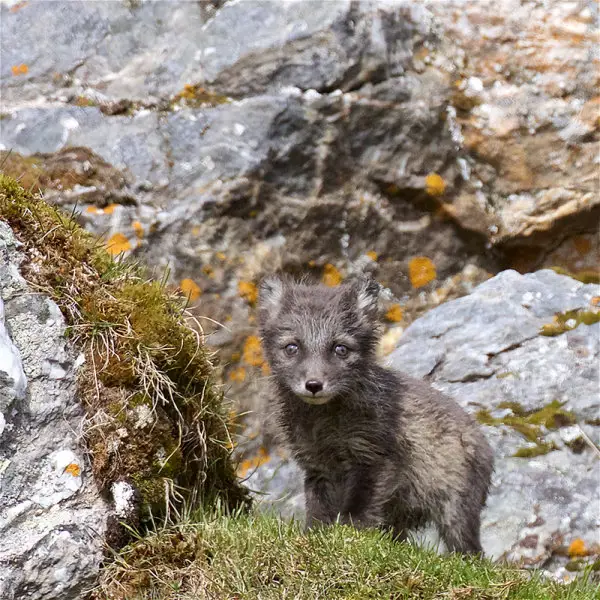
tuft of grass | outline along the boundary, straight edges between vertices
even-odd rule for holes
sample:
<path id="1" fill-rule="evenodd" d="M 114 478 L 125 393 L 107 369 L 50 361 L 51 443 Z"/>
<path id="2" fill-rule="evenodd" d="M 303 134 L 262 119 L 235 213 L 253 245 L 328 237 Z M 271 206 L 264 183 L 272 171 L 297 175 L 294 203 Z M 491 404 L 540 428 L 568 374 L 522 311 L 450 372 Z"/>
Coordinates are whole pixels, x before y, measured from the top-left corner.
<path id="1" fill-rule="evenodd" d="M 200 327 L 194 327 L 183 297 L 167 290 L 164 282 L 149 281 L 141 267 L 126 261 L 116 261 L 105 251 L 100 242 L 78 226 L 72 218 L 45 203 L 42 198 L 28 193 L 12 178 L 0 174 L 0 217 L 7 222 L 23 245 L 22 250 L 26 257 L 22 266 L 23 274 L 34 287 L 52 297 L 65 315 L 69 336 L 86 358 L 79 380 L 79 391 L 87 412 L 85 436 L 91 457 L 93 473 L 101 490 L 108 491 L 112 482 L 124 480 L 134 483 L 140 493 L 142 514 L 160 516 L 184 502 L 191 506 L 220 500 L 228 506 L 249 503 L 247 491 L 238 482 L 230 457 L 231 443 L 222 393 L 212 380 L 213 356 L 204 348 Z"/>
<path id="2" fill-rule="evenodd" d="M 393 541 L 390 535 L 376 530 L 361 530 L 338 524 L 304 533 L 296 522 L 285 522 L 268 515 L 239 514 L 231 516 L 205 514 L 195 521 L 157 530 L 123 548 L 112 563 L 103 570 L 98 587 L 92 594 L 93 600 L 194 600 L 213 599 L 278 600 L 283 598 L 320 600 L 352 599 L 359 600 L 443 599 L 518 600 L 579 600 L 600 598 L 598 590 L 589 581 L 589 575 L 568 585 L 541 579 L 538 574 L 494 564 L 489 560 L 452 554 L 440 556 L 433 550 Z"/>

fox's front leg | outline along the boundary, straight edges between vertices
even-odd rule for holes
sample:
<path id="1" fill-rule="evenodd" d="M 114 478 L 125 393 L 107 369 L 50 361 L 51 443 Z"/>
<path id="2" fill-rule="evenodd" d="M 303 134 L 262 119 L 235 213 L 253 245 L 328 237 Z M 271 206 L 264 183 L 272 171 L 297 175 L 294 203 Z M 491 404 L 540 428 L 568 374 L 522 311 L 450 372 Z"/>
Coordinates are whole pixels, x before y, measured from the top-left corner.
<path id="1" fill-rule="evenodd" d="M 389 485 L 386 468 L 371 464 L 355 465 L 349 472 L 346 480 L 343 509 L 341 515 L 341 522 L 350 523 L 358 527 L 375 527 L 385 525 L 384 507 L 389 497 Z"/>
<path id="2" fill-rule="evenodd" d="M 336 503 L 336 497 L 340 495 L 336 493 L 335 485 L 320 474 L 310 473 L 306 473 L 304 482 L 306 514 L 306 527 L 309 528 L 319 523 L 324 524 L 331 523 L 335 521 L 339 512 Z"/>

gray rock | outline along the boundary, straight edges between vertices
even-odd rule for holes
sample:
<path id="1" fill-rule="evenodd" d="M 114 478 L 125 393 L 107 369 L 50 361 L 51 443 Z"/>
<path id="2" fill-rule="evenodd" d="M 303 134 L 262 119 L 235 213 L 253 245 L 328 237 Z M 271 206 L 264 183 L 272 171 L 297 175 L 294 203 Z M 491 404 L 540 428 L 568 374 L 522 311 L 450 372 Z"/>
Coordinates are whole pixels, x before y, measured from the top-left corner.
<path id="1" fill-rule="evenodd" d="M 20 258 L 10 229 L 0 221 L 0 597 L 7 600 L 26 598 L 76 599 L 93 580 L 102 558 L 108 508 L 96 489 L 81 439 L 83 414 L 76 395 L 76 374 L 81 363 L 66 343 L 64 320 L 56 304 L 46 297 L 30 290 L 18 273 Z"/>
<path id="2" fill-rule="evenodd" d="M 514 457 L 516 450 L 534 445 L 508 425 L 482 426 L 495 450 L 495 472 L 492 490 L 484 514 L 482 540 L 486 554 L 494 558 L 502 557 L 541 567 L 560 577 L 567 559 L 555 552 L 580 537 L 591 551 L 600 544 L 600 525 L 597 512 L 599 487 L 600 399 L 599 394 L 600 322 L 589 326 L 582 324 L 563 334 L 552 337 L 539 335 L 541 327 L 552 322 L 556 313 L 578 309 L 593 311 L 592 299 L 600 296 L 600 286 L 584 284 L 551 271 L 545 270 L 522 276 L 514 271 L 505 271 L 479 286 L 469 295 L 442 305 L 414 322 L 404 333 L 396 349 L 389 358 L 392 367 L 427 380 L 435 387 L 453 396 L 471 414 L 485 408 L 492 416 L 513 415 L 504 403 L 518 403 L 526 414 L 540 410 L 557 400 L 576 418 L 575 424 L 556 429 L 541 425 L 539 443 L 553 443 L 556 450 L 530 458 Z M 278 511 L 285 515 L 302 516 L 302 484 L 300 471 L 277 450 L 267 462 L 248 474 L 247 486 L 259 492 L 258 497 L 265 509 Z"/>
<path id="3" fill-rule="evenodd" d="M 443 305 L 414 322 L 405 332 L 390 359 L 394 367 L 428 380 L 437 388 L 453 396 L 469 411 L 475 412 L 483 408 L 498 416 L 502 415 L 501 403 L 518 403 L 527 413 L 539 410 L 557 401 L 576 416 L 575 437 L 582 441 L 583 451 L 576 453 L 555 433 L 542 426 L 541 442 L 556 444 L 557 450 L 532 458 L 513 457 L 518 449 L 531 445 L 517 432 L 509 426 L 484 427 L 496 452 L 496 469 L 492 493 L 485 514 L 483 530 L 484 549 L 492 556 L 502 556 L 555 570 L 565 562 L 553 552 L 562 543 L 567 545 L 576 538 L 582 538 L 589 549 L 600 542 L 600 528 L 597 512 L 591 508 L 598 500 L 599 451 L 589 446 L 600 442 L 600 400 L 599 396 L 600 322 L 589 326 L 583 324 L 561 335 L 550 337 L 540 335 L 541 327 L 553 322 L 555 314 L 578 309 L 593 311 L 592 298 L 600 296 L 600 286 L 584 284 L 551 271 L 541 271 L 526 275 L 507 270 L 481 285 L 470 295 Z"/>

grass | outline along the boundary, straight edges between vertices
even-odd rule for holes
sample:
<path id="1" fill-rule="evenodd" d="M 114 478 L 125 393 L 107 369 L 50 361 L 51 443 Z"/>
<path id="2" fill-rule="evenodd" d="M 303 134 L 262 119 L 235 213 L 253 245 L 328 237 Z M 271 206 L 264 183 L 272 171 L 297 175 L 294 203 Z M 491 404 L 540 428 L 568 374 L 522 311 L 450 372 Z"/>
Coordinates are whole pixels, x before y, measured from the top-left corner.
<path id="1" fill-rule="evenodd" d="M 78 382 L 79 392 L 87 413 L 85 436 L 91 458 L 93 474 L 101 491 L 108 492 L 113 481 L 124 480 L 134 484 L 141 496 L 137 516 L 160 515 L 184 502 L 192 506 L 220 501 L 229 506 L 248 502 L 247 492 L 238 482 L 229 456 L 231 443 L 222 393 L 213 380 L 213 357 L 204 347 L 200 328 L 194 325 L 186 310 L 185 298 L 167 289 L 163 281 L 151 281 L 140 267 L 128 261 L 115 261 L 104 249 L 101 243 L 78 226 L 74 220 L 25 190 L 12 178 L 0 174 L 0 218 L 7 221 L 20 241 L 25 259 L 21 267 L 24 276 L 34 288 L 50 296 L 60 307 L 66 319 L 72 344 L 86 357 Z"/>
<path id="2" fill-rule="evenodd" d="M 374 530 L 360 531 L 348 526 L 337 525 L 303 534 L 301 526 L 264 515 L 237 514 L 233 516 L 203 516 L 196 521 L 158 530 L 123 548 L 114 561 L 104 569 L 99 585 L 92 595 L 93 600 L 231 600 L 328 599 L 382 600 L 421 599 L 458 600 L 469 599 L 492 600 L 578 600 L 600 598 L 598 590 L 584 577 L 568 585 L 541 579 L 537 574 L 494 564 L 488 560 L 452 555 L 439 556 L 436 552 L 405 543 L 395 543 L 389 535 Z"/>

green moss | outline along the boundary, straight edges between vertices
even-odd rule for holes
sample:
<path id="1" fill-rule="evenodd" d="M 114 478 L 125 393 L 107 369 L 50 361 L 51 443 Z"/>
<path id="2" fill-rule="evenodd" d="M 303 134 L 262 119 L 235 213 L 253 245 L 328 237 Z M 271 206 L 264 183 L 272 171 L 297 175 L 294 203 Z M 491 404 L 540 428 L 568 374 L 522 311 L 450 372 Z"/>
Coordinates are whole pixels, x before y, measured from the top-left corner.
<path id="1" fill-rule="evenodd" d="M 514 457 L 525 458 L 530 458 L 539 456 L 547 454 L 552 451 L 558 449 L 556 445 L 552 442 L 548 443 L 543 442 L 535 444 L 535 446 L 519 448 L 513 455 Z"/>
<path id="2" fill-rule="evenodd" d="M 530 457 L 548 453 L 548 452 L 557 448 L 554 444 L 548 444 L 543 441 L 542 427 L 549 430 L 553 430 L 576 423 L 576 417 L 573 413 L 562 408 L 564 404 L 555 400 L 540 409 L 528 411 L 518 402 L 506 401 L 498 403 L 498 409 L 509 409 L 513 414 L 504 416 L 499 418 L 493 417 L 489 410 L 485 409 L 480 410 L 476 415 L 477 420 L 482 424 L 490 426 L 496 426 L 503 425 L 511 428 L 529 441 L 536 443 L 535 447 L 520 448 L 514 455 L 520 457 Z"/>
<path id="3" fill-rule="evenodd" d="M 519 377 L 518 373 L 510 371 L 506 372 L 505 372 L 497 374 L 496 377 L 498 379 L 505 379 L 503 378 L 513 377 L 519 379 Z"/>
<path id="4" fill-rule="evenodd" d="M 539 334 L 546 336 L 556 336 L 576 328 L 581 324 L 590 325 L 600 322 L 600 310 L 587 310 L 577 309 L 560 313 L 556 313 L 554 323 L 544 325 Z"/>
<path id="5" fill-rule="evenodd" d="M 165 491 L 173 490 L 164 481 L 172 479 L 181 500 L 209 503 L 217 501 L 232 506 L 249 501 L 247 491 L 238 483 L 227 445 L 230 437 L 222 394 L 212 380 L 213 371 L 212 356 L 204 347 L 200 336 L 186 321 L 185 298 L 168 292 L 162 282 L 148 281 L 141 267 L 128 262 L 115 262 L 96 239 L 79 227 L 73 220 L 26 191 L 12 178 L 0 174 L 0 218 L 8 222 L 28 255 L 23 267 L 24 276 L 56 301 L 68 321 L 70 337 L 84 351 L 86 362 L 79 379 L 80 393 L 92 425 L 85 434 L 92 456 L 92 469 L 100 489 L 107 489 L 116 479 L 131 479 L 138 485 L 144 501 L 158 517 L 166 504 Z"/>
<path id="6" fill-rule="evenodd" d="M 550 267 L 552 270 L 559 274 L 567 276 L 582 282 L 586 284 L 600 284 L 600 271 L 596 270 L 583 270 L 575 272 L 571 272 L 561 267 L 555 266 L 554 267 Z"/>

